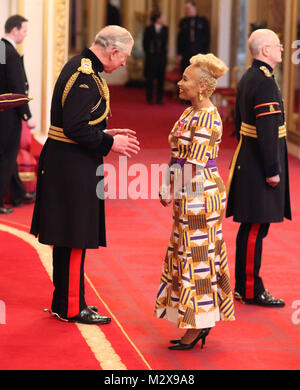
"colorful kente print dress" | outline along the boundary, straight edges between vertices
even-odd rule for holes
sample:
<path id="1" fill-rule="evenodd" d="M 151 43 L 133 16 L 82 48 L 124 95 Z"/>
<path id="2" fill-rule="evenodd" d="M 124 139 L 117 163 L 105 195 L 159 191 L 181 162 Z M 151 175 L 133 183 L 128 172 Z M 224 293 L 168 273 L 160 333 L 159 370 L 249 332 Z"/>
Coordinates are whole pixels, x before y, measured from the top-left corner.
<path id="1" fill-rule="evenodd" d="M 169 137 L 172 159 L 179 162 L 175 167 L 170 169 L 171 185 L 182 161 L 191 163 L 196 165 L 196 175 L 181 190 L 181 196 L 176 195 L 173 201 L 173 225 L 169 245 L 165 259 L 155 309 L 155 317 L 164 318 L 172 322 L 176 322 L 179 328 L 201 328 L 214 327 L 217 320 L 231 321 L 235 320 L 234 313 L 233 296 L 230 283 L 226 247 L 223 237 L 222 224 L 226 202 L 225 186 L 218 172 L 216 164 L 222 133 L 222 126 L 221 119 L 215 107 L 206 108 L 194 113 L 191 107 L 186 109 L 175 125 Z"/>

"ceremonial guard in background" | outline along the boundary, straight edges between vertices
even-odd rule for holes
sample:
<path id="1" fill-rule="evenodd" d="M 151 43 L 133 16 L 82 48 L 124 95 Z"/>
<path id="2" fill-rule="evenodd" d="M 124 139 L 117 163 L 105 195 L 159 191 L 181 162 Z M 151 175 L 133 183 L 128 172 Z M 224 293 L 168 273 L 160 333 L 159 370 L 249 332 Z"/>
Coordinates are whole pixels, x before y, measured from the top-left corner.
<path id="1" fill-rule="evenodd" d="M 107 118 L 110 111 L 108 86 L 100 73 L 104 71 L 109 73 L 126 64 L 126 58 L 130 55 L 134 41 L 128 31 L 118 26 L 108 26 L 99 32 L 91 48 L 74 57 L 64 66 L 58 79 L 54 90 L 51 109 L 51 124 L 46 142 L 40 156 L 36 201 L 32 223 L 31 233 L 37 236 L 42 244 L 53 245 L 53 276 L 54 290 L 51 313 L 67 321 L 91 324 L 104 324 L 110 322 L 110 317 L 99 315 L 96 307 L 87 306 L 84 297 L 84 262 L 86 249 L 106 246 L 104 204 L 104 196 L 98 199 L 96 190 L 99 180 L 96 175 L 97 167 L 103 164 L 103 159 L 111 150 L 129 157 L 139 149 L 134 130 L 120 129 L 107 130 Z"/>
<path id="2" fill-rule="evenodd" d="M 261 265 L 262 243 L 268 232 L 270 223 L 282 222 L 284 218 L 291 219 L 289 188 L 288 157 L 286 142 L 286 132 L 284 110 L 281 94 L 273 74 L 274 67 L 282 61 L 282 53 L 283 49 L 278 37 L 273 31 L 264 29 L 254 31 L 249 39 L 249 47 L 254 60 L 252 65 L 244 75 L 239 83 L 237 91 L 236 118 L 236 130 L 239 140 L 239 144 L 232 161 L 227 188 L 228 195 L 227 217 L 233 216 L 234 221 L 241 223 L 236 242 L 235 297 L 247 303 L 265 306 L 280 307 L 284 306 L 284 301 L 273 297 L 265 288 L 262 279 L 259 275 Z"/>
<path id="3" fill-rule="evenodd" d="M 155 12 L 151 18 L 151 25 L 146 28 L 143 39 L 143 45 L 145 52 L 145 67 L 144 71 L 146 80 L 146 99 L 149 104 L 153 104 L 153 98 L 156 82 L 156 101 L 159 105 L 163 103 L 163 93 L 165 74 L 167 60 L 168 27 L 164 25 L 164 19 L 161 12 Z"/>
<path id="4" fill-rule="evenodd" d="M 186 67 L 189 66 L 189 61 L 191 57 L 195 55 L 200 53 L 205 54 L 209 53 L 210 47 L 210 28 L 209 21 L 205 17 L 197 15 L 197 7 L 195 1 L 187 0 L 185 6 L 185 10 L 186 16 L 180 20 L 177 46 L 178 60 L 181 64 L 181 72 L 183 73 Z"/>

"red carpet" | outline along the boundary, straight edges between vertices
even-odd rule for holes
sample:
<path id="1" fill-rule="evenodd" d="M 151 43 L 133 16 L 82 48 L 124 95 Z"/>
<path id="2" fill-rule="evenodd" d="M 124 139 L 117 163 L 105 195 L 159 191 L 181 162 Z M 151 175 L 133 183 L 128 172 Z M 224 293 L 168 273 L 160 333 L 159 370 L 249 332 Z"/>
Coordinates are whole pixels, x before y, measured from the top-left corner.
<path id="1" fill-rule="evenodd" d="M 89 304 L 97 304 L 102 312 L 113 316 L 113 323 L 99 328 L 126 369 L 182 370 L 297 370 L 300 365 L 300 317 L 292 306 L 299 299 L 300 267 L 299 263 L 300 161 L 290 156 L 290 172 L 293 221 L 271 226 L 269 237 L 265 240 L 262 274 L 266 286 L 270 292 L 286 301 L 286 306 L 280 310 L 247 306 L 236 303 L 236 321 L 232 323 L 218 323 L 209 336 L 205 347 L 202 351 L 198 345 L 191 351 L 174 352 L 167 349 L 169 339 L 181 334 L 172 323 L 152 317 L 163 261 L 169 238 L 171 226 L 171 209 L 164 209 L 157 200 L 107 200 L 106 207 L 108 248 L 87 251 L 86 272 L 86 296 Z M 90 370 L 107 369 L 99 361 L 75 324 L 66 324 L 49 317 L 42 309 L 50 305 L 52 290 L 51 281 L 35 249 L 22 239 L 0 228 L 0 300 L 6 304 L 6 324 L 0 324 L 0 369 L 13 369 Z M 109 127 L 131 128 L 136 130 L 142 149 L 139 155 L 127 161 L 133 175 L 133 164 L 146 164 L 150 173 L 150 164 L 160 164 L 168 162 L 169 154 L 167 136 L 173 124 L 184 108 L 181 104 L 167 99 L 165 106 L 147 106 L 144 102 L 144 92 L 140 90 L 112 87 L 111 91 L 112 99 L 112 115 Z M 32 206 L 24 206 L 10 215 L 0 217 L 0 225 L 28 232 L 31 219 Z M 229 163 L 236 144 L 234 139 L 229 136 L 231 128 L 226 125 L 219 160 L 220 172 L 226 182 Z M 238 226 L 229 219 L 224 222 L 224 234 L 227 245 L 232 282 L 234 287 L 234 268 L 235 238 Z M 104 161 L 118 167 L 118 156 L 112 154 Z M 132 186 L 137 175 L 127 177 L 128 186 Z M 146 181 L 140 185 L 146 188 Z"/>
<path id="2" fill-rule="evenodd" d="M 0 326 L 1 338 L 1 369 L 15 369 L 19 370 L 36 369 L 52 369 L 58 356 L 64 355 L 63 361 L 55 368 L 68 369 L 98 369 L 99 365 L 93 355 L 88 351 L 88 347 L 76 328 L 54 320 L 50 320 L 42 311 L 43 307 L 48 307 L 49 301 L 49 292 L 52 288 L 51 282 L 46 273 L 35 251 L 25 242 L 8 233 L 1 232 L 1 272 L 0 276 L 1 292 L 1 298 L 6 304 L 6 324 Z M 80 350 L 84 358 L 81 362 L 73 351 Z"/>

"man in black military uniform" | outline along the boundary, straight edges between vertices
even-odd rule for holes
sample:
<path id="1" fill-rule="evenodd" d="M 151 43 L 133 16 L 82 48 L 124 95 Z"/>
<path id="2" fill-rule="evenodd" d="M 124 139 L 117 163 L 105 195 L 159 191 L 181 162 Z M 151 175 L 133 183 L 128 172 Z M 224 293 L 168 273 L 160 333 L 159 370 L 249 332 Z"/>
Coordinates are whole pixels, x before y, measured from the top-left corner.
<path id="1" fill-rule="evenodd" d="M 10 189 L 12 204 L 16 206 L 24 202 L 32 201 L 36 195 L 27 193 L 18 173 L 17 160 L 20 144 L 22 125 L 23 120 L 27 121 L 28 127 L 32 129 L 36 126 L 32 116 L 28 104 L 23 105 L 0 112 L 0 214 L 7 214 L 13 212 L 13 209 L 5 207 L 4 200 L 6 193 Z M 0 65 L 0 95 L 8 92 L 16 94 L 28 95 L 28 84 L 24 67 L 23 59 L 16 50 L 17 44 L 22 43 L 26 36 L 28 21 L 23 17 L 19 15 L 14 15 L 7 19 L 5 26 L 5 36 L 1 40 L 5 45 L 5 63 Z"/>
<path id="2" fill-rule="evenodd" d="M 181 64 L 181 74 L 190 65 L 189 61 L 191 57 L 195 55 L 200 53 L 205 54 L 209 53 L 210 47 L 210 28 L 209 21 L 204 17 L 197 15 L 197 7 L 195 1 L 188 0 L 185 4 L 185 9 L 186 17 L 180 20 L 178 37 L 177 44 L 177 48 L 178 60 Z"/>
<path id="3" fill-rule="evenodd" d="M 84 297 L 84 262 L 86 249 L 106 246 L 104 204 L 104 196 L 97 198 L 96 189 L 99 180 L 96 175 L 97 167 L 103 164 L 102 157 L 113 151 L 129 157 L 139 151 L 139 144 L 132 130 L 126 129 L 107 130 L 107 118 L 110 111 L 108 86 L 101 75 L 103 71 L 109 73 L 126 64 L 126 58 L 131 54 L 133 39 L 128 31 L 119 26 L 108 26 L 99 32 L 91 49 L 85 48 L 82 53 L 69 60 L 62 70 L 54 88 L 51 110 L 51 124 L 46 142 L 40 156 L 36 200 L 32 222 L 31 233 L 37 236 L 42 244 L 53 245 L 53 281 L 55 289 L 53 295 L 51 313 L 67 321 L 91 324 L 104 324 L 110 322 L 110 318 L 97 313 L 97 308 L 86 304 Z"/>
<path id="4" fill-rule="evenodd" d="M 254 60 L 252 65 L 244 75 L 239 83 L 237 91 L 236 118 L 236 129 L 238 136 L 239 144 L 232 161 L 227 188 L 228 195 L 227 217 L 233 216 L 234 221 L 241 223 L 236 242 L 236 266 L 235 273 L 236 279 L 235 296 L 244 302 L 263 306 L 280 307 L 284 306 L 284 301 L 273 297 L 264 287 L 262 279 L 259 275 L 261 265 L 262 243 L 268 232 L 270 223 L 277 222 L 282 222 L 284 218 L 291 219 L 289 187 L 288 158 L 286 142 L 286 134 L 284 108 L 280 92 L 273 74 L 274 67 L 281 62 L 283 49 L 278 37 L 273 31 L 266 29 L 261 29 L 253 32 L 249 39 L 249 47 Z"/>
<path id="5" fill-rule="evenodd" d="M 155 12 L 151 17 L 151 25 L 146 28 L 143 38 L 143 45 L 145 53 L 145 65 L 144 72 L 146 80 L 146 99 L 149 104 L 153 104 L 153 98 L 156 82 L 156 102 L 159 104 L 163 104 L 163 93 L 165 73 L 167 62 L 168 27 L 164 25 L 164 19 L 161 12 Z"/>

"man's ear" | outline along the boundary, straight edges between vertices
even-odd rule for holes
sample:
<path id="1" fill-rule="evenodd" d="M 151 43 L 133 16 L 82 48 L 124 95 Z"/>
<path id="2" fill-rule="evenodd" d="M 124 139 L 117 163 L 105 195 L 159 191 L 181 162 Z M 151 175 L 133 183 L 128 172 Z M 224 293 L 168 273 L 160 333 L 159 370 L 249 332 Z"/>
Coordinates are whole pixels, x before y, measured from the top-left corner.
<path id="1" fill-rule="evenodd" d="M 116 48 L 112 48 L 110 52 L 110 54 L 111 58 L 115 57 L 117 54 L 118 56 L 119 50 Z"/>
<path id="2" fill-rule="evenodd" d="M 10 32 L 10 34 L 14 35 L 20 30 L 16 27 L 14 27 Z"/>
<path id="3" fill-rule="evenodd" d="M 264 56 L 267 57 L 269 52 L 269 48 L 266 46 L 264 46 L 261 51 Z"/>

